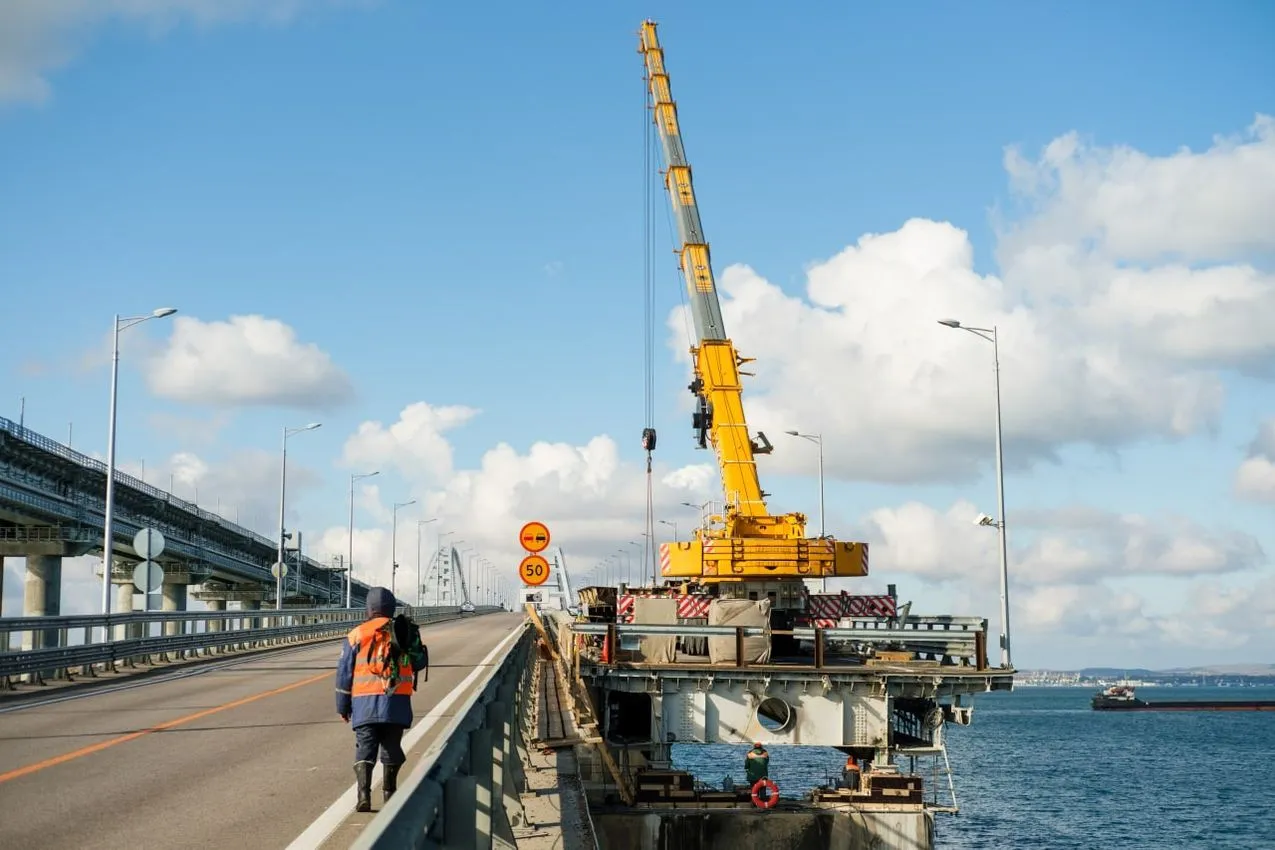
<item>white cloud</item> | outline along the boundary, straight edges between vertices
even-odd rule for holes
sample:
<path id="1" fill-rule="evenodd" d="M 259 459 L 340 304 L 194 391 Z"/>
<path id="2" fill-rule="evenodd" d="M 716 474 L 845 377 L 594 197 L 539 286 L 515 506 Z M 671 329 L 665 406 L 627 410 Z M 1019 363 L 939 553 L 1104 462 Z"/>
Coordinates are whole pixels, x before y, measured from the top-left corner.
<path id="1" fill-rule="evenodd" d="M 350 380 L 315 343 L 301 343 L 293 329 L 281 321 L 257 315 L 233 316 L 227 321 L 206 322 L 190 317 L 177 317 L 166 346 L 147 360 L 146 371 L 150 391 L 163 398 L 209 406 L 249 406 L 278 405 L 317 410 L 348 401 L 354 393 Z"/>
<path id="2" fill-rule="evenodd" d="M 1275 416 L 1263 422 L 1249 448 L 1248 456 L 1243 460 L 1236 473 L 1235 482 L 1236 494 L 1241 498 L 1262 502 L 1275 502 Z"/>
<path id="3" fill-rule="evenodd" d="M 434 406 L 419 401 L 406 407 L 392 426 L 367 421 L 347 440 L 342 463 L 352 470 L 378 470 L 399 475 L 407 482 L 409 494 L 396 494 L 396 501 L 416 497 L 417 505 L 399 512 L 399 564 L 415 571 L 415 523 L 421 518 L 437 518 L 425 531 L 426 558 L 440 532 L 453 532 L 451 540 L 463 540 L 462 548 L 473 547 L 512 578 L 521 553 L 516 536 L 522 524 L 534 518 L 548 523 L 555 543 L 563 545 L 576 579 L 629 541 L 643 543 L 646 490 L 645 465 L 621 460 L 616 443 L 608 436 L 597 436 L 581 447 L 562 443 L 537 442 L 523 452 L 504 442 L 485 452 L 476 469 L 455 469 L 446 432 L 464 425 L 479 412 L 464 406 Z M 715 489 L 716 472 L 702 466 L 671 470 L 659 466 L 652 485 L 657 517 L 687 516 L 687 530 L 695 513 L 680 506 L 683 501 L 702 503 Z M 355 565 L 367 564 L 376 580 L 388 585 L 391 537 L 388 532 L 355 530 Z M 332 527 L 324 533 L 321 546 L 333 553 L 346 552 L 348 533 L 346 527 Z M 389 510 L 379 501 L 360 507 L 388 526 Z M 630 563 L 636 572 L 641 559 L 634 547 L 624 547 L 633 552 Z M 364 493 L 380 497 L 374 487 Z M 664 540 L 665 526 L 656 533 Z"/>
<path id="4" fill-rule="evenodd" d="M 899 482 L 961 478 L 990 460 L 993 405 L 990 344 L 935 323 L 950 316 L 973 326 L 998 326 L 1007 462 L 1019 465 L 1052 458 L 1068 443 L 1116 447 L 1151 437 L 1176 438 L 1214 427 L 1224 402 L 1221 368 L 1269 375 L 1275 359 L 1275 276 L 1255 262 L 1275 241 L 1274 124 L 1262 116 L 1243 140 L 1221 140 L 1204 154 L 1154 158 L 1122 152 L 1085 148 L 1057 139 L 1034 165 L 1011 151 L 1006 164 L 1018 190 L 1034 192 L 1027 216 L 1005 231 L 999 245 L 1001 276 L 979 274 L 967 233 L 951 224 L 914 218 L 892 233 L 872 234 L 808 269 L 804 297 L 788 294 L 743 265 L 731 265 L 719 276 L 726 325 L 742 354 L 758 359 L 745 389 L 750 426 L 773 435 L 792 428 L 824 433 L 828 474 L 849 478 Z M 763 468 L 794 473 L 809 464 L 804 452 L 784 436 Z M 1120 231 L 1130 198 L 1154 205 L 1154 212 L 1131 232 Z M 679 308 L 669 317 L 670 346 L 685 363 L 685 313 Z M 1180 245 L 1221 262 L 1188 264 L 1181 258 L 1138 266 L 1139 258 L 1172 256 Z M 1224 206 L 1225 235 L 1201 222 Z M 1208 183 L 1208 202 L 1200 206 L 1201 180 Z"/>
<path id="5" fill-rule="evenodd" d="M 212 460 L 190 452 L 178 452 L 167 458 L 143 464 L 135 459 L 118 462 L 119 470 L 159 488 L 265 536 L 277 540 L 280 473 L 280 455 L 276 452 L 252 449 L 236 451 Z M 289 529 L 299 522 L 306 532 L 297 504 L 306 494 L 319 486 L 322 478 L 290 457 L 288 468 L 288 500 L 287 520 Z M 303 541 L 306 553 L 310 554 L 312 543 Z"/>
<path id="6" fill-rule="evenodd" d="M 463 425 L 480 412 L 476 409 L 458 405 L 435 407 L 421 401 L 405 408 L 397 421 L 387 428 L 379 422 L 364 422 L 344 446 L 344 464 L 366 471 L 392 467 L 408 475 L 430 478 L 444 478 L 452 472 L 452 450 L 444 435 L 449 431 Z"/>
<path id="7" fill-rule="evenodd" d="M 320 6 L 366 4 L 369 0 L 6 0 L 0 6 L 0 101 L 43 102 L 50 96 L 51 87 L 47 73 L 69 63 L 84 47 L 95 28 L 112 21 L 144 27 L 154 36 L 183 23 L 203 27 L 248 21 L 284 24 L 308 9 Z"/>
<path id="8" fill-rule="evenodd" d="M 1192 576 L 1252 570 L 1265 562 L 1266 556 L 1257 540 L 1240 532 L 1210 530 L 1185 518 L 1169 517 L 1158 520 L 1138 515 L 1119 515 L 1090 508 L 1066 508 L 1010 514 L 1009 534 L 1012 581 L 1019 586 L 1048 587 L 1097 583 L 1136 576 Z M 908 573 L 937 583 L 997 582 L 999 558 L 997 529 L 976 525 L 978 510 L 962 499 L 943 512 L 918 502 L 872 511 L 863 526 L 864 539 L 872 545 L 873 572 Z"/>
<path id="9" fill-rule="evenodd" d="M 1186 653 L 1217 653 L 1244 650 L 1259 658 L 1274 649 L 1268 638 L 1275 620 L 1275 583 L 1260 545 L 1247 534 L 1207 529 L 1180 518 L 1119 515 L 1084 507 L 1010 514 L 1010 603 L 1017 664 L 1030 667 L 1043 654 L 1115 664 L 1120 659 L 1162 659 L 1166 665 Z M 917 502 L 875 510 L 865 519 L 863 537 L 872 545 L 872 582 L 897 581 L 901 597 L 921 596 L 946 603 L 943 611 L 986 615 L 993 631 L 998 630 L 999 556 L 996 530 L 975 525 L 976 508 L 961 500 L 944 511 Z M 1183 587 L 1184 604 L 1170 610 L 1151 604 L 1147 579 Z M 940 589 L 938 594 L 926 592 L 927 586 Z"/>
<path id="10" fill-rule="evenodd" d="M 1087 144 L 1073 131 L 1048 143 L 1037 161 L 1027 160 L 1016 147 L 1006 150 L 1004 163 L 1013 187 L 1030 212 L 1024 224 L 1013 229 L 1005 245 L 1013 253 L 1022 245 L 1075 247 L 1091 240 L 1105 257 L 1149 262 L 1173 255 L 1183 259 L 1227 259 L 1245 252 L 1275 247 L 1275 230 L 1269 225 L 1275 212 L 1275 119 L 1259 114 L 1245 132 L 1231 137 L 1216 137 L 1211 148 L 1199 154 L 1185 149 L 1160 158 L 1120 145 L 1107 148 Z"/>

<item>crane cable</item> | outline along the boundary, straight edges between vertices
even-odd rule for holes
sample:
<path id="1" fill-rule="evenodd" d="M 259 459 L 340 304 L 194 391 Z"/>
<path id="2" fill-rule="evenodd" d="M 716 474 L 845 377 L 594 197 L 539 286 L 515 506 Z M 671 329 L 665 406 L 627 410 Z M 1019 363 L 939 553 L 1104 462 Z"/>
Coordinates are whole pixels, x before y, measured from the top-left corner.
<path id="1" fill-rule="evenodd" d="M 654 531 L 653 466 L 652 454 L 656 443 L 656 431 L 654 421 L 655 366 L 654 361 L 655 339 L 655 290 L 653 265 L 654 243 L 654 201 L 652 187 L 652 155 L 654 130 L 652 97 L 647 72 L 643 74 L 643 191 L 644 199 L 643 222 L 643 257 L 645 426 L 643 432 L 643 445 L 646 452 L 646 509 L 643 554 L 643 573 L 648 559 L 651 567 L 652 586 L 656 583 L 657 563 Z"/>

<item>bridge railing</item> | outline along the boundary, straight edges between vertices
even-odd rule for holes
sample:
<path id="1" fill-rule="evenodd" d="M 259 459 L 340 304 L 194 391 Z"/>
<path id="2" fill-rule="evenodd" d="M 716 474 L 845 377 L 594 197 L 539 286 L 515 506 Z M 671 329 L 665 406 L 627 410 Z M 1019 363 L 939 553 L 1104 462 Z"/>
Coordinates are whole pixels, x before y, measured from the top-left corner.
<path id="1" fill-rule="evenodd" d="M 140 612 L 125 614 L 0 618 L 0 686 L 7 686 L 11 677 L 25 676 L 36 682 L 49 678 L 70 678 L 73 672 L 93 677 L 99 668 L 112 669 L 118 664 L 129 666 L 159 658 L 167 660 L 201 654 L 222 653 L 340 636 L 367 617 L 363 609 L 302 609 L 169 612 Z M 471 614 L 454 607 L 404 609 L 419 623 L 427 624 L 500 611 L 495 607 L 477 607 Z M 23 649 L 10 650 L 14 634 L 20 636 Z M 95 630 L 115 639 L 94 641 Z M 73 643 L 79 631 L 84 640 Z"/>
<path id="2" fill-rule="evenodd" d="M 401 780 L 397 791 L 355 840 L 351 850 L 384 850 L 402 848 L 476 848 L 493 846 L 493 838 L 504 838 L 503 846 L 515 846 L 512 825 L 523 821 L 519 792 L 524 780 L 520 754 L 525 745 L 522 715 L 532 689 L 534 632 L 525 626 L 509 639 L 501 657 L 493 659 L 491 668 L 452 719 L 407 778 Z"/>
<path id="3" fill-rule="evenodd" d="M 984 618 L 942 615 L 932 616 L 915 615 L 902 618 L 856 618 L 845 628 L 800 627 L 789 629 L 774 629 L 768 626 L 623 624 L 614 622 L 570 623 L 569 628 L 573 633 L 592 637 L 597 645 L 587 647 L 584 653 L 590 663 L 603 664 L 626 663 L 618 651 L 641 637 L 676 637 L 688 642 L 697 638 L 733 638 L 735 642 L 734 666 L 748 666 L 743 646 L 746 638 L 755 637 L 787 636 L 813 645 L 806 665 L 818 669 L 845 663 L 835 655 L 836 648 L 851 648 L 864 657 L 891 657 L 888 653 L 903 652 L 918 660 L 925 659 L 983 670 L 986 666 L 987 622 Z M 678 664 L 708 663 L 708 656 L 678 657 Z"/>

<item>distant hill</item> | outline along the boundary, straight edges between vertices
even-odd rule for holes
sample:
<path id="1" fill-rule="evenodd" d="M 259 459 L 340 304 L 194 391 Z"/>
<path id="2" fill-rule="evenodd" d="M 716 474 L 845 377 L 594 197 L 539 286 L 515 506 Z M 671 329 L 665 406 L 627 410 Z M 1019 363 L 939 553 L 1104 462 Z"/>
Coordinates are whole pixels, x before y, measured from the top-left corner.
<path id="1" fill-rule="evenodd" d="M 1089 667 L 1078 670 L 1050 670 L 1039 672 L 1058 673 L 1074 673 L 1086 678 L 1103 679 L 1112 679 L 1127 678 L 1134 679 L 1161 676 L 1275 676 L 1275 664 L 1252 663 L 1248 664 L 1221 664 L 1190 667 L 1179 667 L 1156 670 L 1133 667 Z M 1023 670 L 1024 673 L 1033 671 Z"/>

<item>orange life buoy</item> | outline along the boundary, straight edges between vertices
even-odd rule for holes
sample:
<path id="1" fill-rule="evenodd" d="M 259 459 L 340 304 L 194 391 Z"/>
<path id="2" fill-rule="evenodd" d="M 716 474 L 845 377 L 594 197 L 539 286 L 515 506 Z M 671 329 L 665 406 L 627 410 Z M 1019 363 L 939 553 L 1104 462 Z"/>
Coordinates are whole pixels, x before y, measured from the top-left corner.
<path id="1" fill-rule="evenodd" d="M 768 809 L 772 808 L 777 804 L 779 791 L 778 786 L 771 779 L 760 779 L 752 786 L 751 793 L 751 800 L 756 807 L 763 809 Z M 766 799 L 763 801 L 760 796 L 760 789 L 766 788 L 768 792 Z"/>

